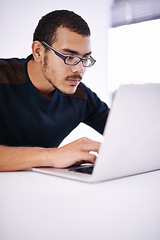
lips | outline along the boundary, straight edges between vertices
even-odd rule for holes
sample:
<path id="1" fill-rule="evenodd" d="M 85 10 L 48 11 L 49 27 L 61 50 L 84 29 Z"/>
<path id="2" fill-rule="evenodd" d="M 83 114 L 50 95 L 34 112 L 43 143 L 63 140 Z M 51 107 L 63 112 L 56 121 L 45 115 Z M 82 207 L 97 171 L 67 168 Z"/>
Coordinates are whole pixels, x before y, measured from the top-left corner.
<path id="1" fill-rule="evenodd" d="M 76 86 L 79 84 L 82 78 L 81 76 L 77 75 L 73 76 L 68 76 L 66 79 L 71 85 Z"/>
<path id="2" fill-rule="evenodd" d="M 77 86 L 80 82 L 80 80 L 70 79 L 66 80 L 72 85 Z"/>

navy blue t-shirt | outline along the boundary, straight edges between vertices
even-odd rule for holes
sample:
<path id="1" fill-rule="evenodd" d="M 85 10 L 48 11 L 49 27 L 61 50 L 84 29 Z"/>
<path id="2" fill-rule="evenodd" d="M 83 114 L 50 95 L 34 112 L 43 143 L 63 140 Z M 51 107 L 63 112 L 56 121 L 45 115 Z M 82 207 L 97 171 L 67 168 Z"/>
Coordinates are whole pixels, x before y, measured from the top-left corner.
<path id="1" fill-rule="evenodd" d="M 86 123 L 102 134 L 104 129 L 109 110 L 106 104 L 99 99 L 95 93 L 94 93 L 82 83 L 80 83 L 75 93 L 71 95 L 65 95 L 56 89 L 52 98 L 47 98 L 41 95 L 30 81 L 27 71 L 27 62 L 31 59 L 32 55 L 25 59 L 1 59 L 0 62 L 0 145 L 15 146 L 29 146 L 52 147 L 57 147 L 70 132 L 81 122 Z"/>

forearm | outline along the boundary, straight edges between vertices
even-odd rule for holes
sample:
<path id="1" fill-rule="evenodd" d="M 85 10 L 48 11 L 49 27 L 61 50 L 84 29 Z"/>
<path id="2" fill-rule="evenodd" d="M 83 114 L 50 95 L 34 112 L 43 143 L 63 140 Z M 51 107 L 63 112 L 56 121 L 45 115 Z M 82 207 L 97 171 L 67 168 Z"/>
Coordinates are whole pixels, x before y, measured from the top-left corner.
<path id="1" fill-rule="evenodd" d="M 0 171 L 15 171 L 27 169 L 35 167 L 44 167 L 65 168 L 77 163 L 81 163 L 83 161 L 95 163 L 95 155 L 91 154 L 90 155 L 90 151 L 98 152 L 99 147 L 101 143 L 86 138 L 82 138 L 59 148 L 51 148 L 29 147 L 14 147 L 0 146 Z"/>
<path id="2" fill-rule="evenodd" d="M 16 147 L 0 146 L 0 171 L 14 171 L 28 169 L 34 167 L 44 166 L 48 166 L 49 165 L 48 160 L 48 153 L 47 149 L 38 147 Z"/>

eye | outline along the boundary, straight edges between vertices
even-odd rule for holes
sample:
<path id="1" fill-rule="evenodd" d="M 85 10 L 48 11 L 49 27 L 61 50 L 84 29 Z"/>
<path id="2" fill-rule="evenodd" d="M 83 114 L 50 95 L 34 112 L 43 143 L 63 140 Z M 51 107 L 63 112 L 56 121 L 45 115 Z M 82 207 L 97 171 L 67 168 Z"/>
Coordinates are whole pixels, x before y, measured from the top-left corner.
<path id="1" fill-rule="evenodd" d="M 79 58 L 75 56 L 69 55 L 68 57 L 67 55 L 66 62 L 66 63 L 72 65 L 76 64 L 79 60 Z"/>
<path id="2" fill-rule="evenodd" d="M 75 57 L 73 56 L 69 56 L 68 55 L 67 60 L 71 61 L 74 60 Z"/>

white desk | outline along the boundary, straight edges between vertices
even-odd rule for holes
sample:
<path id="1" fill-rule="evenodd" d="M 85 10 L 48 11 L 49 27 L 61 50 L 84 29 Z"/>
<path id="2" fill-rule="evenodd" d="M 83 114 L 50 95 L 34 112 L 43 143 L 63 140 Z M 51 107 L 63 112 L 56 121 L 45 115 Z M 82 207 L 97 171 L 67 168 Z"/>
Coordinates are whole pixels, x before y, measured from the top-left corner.
<path id="1" fill-rule="evenodd" d="M 94 184 L 88 184 L 27 171 L 22 172 L 4 173 L 0 173 L 0 239 L 3 240 L 160 240 L 160 171 L 153 172 L 117 180 Z"/>

